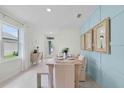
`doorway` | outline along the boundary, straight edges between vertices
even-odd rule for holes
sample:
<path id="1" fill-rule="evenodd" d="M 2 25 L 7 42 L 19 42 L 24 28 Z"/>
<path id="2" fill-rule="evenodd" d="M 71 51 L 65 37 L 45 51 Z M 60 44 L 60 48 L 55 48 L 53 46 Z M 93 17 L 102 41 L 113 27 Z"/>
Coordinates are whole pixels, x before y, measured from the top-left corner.
<path id="1" fill-rule="evenodd" d="M 46 50 L 45 48 L 46 52 L 46 56 L 47 58 L 52 57 L 54 56 L 55 50 L 55 45 L 54 41 L 55 43 L 54 37 L 46 37 Z"/>

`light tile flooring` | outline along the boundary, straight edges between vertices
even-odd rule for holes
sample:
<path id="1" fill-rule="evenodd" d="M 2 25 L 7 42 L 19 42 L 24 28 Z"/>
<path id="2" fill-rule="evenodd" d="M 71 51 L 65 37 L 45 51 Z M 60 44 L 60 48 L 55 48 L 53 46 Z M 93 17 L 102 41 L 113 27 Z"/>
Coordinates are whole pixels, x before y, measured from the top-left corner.
<path id="1" fill-rule="evenodd" d="M 26 71 L 19 74 L 12 78 L 1 84 L 0 85 L 1 88 L 36 88 L 37 86 L 37 72 L 48 72 L 48 68 L 45 63 L 46 62 L 41 62 L 43 63 L 39 63 L 38 65 L 35 65 Z M 98 88 L 97 83 L 96 85 L 95 80 L 94 82 L 91 78 L 87 77 L 87 81 L 85 82 L 80 82 L 80 87 L 83 88 Z M 47 83 L 48 85 L 48 77 L 46 76 L 45 75 L 42 79 L 42 86 L 47 88 L 48 87 Z"/>
<path id="2" fill-rule="evenodd" d="M 96 83 L 94 80 L 92 80 L 88 75 L 87 78 L 86 82 L 80 82 L 80 88 L 100 88 Z"/>

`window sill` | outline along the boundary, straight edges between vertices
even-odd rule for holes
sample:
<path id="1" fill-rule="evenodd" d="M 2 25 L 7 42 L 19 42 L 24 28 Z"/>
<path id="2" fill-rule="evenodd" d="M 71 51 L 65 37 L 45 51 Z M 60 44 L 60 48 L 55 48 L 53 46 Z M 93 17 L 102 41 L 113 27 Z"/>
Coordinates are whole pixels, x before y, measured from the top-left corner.
<path id="1" fill-rule="evenodd" d="M 3 59 L 0 63 L 0 64 L 5 63 L 9 63 L 13 61 L 20 60 L 22 58 L 18 57 L 15 57 L 17 58 L 7 59 Z"/>

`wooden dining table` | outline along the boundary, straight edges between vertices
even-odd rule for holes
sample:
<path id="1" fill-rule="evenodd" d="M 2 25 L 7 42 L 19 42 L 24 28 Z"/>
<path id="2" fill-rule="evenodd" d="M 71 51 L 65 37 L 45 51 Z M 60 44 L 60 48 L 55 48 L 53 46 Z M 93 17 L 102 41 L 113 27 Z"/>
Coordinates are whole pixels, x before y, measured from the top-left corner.
<path id="1" fill-rule="evenodd" d="M 53 68 L 54 69 L 56 65 L 66 65 L 64 66 L 70 65 L 74 65 L 74 81 L 72 82 L 76 83 L 74 85 L 75 88 L 79 88 L 80 74 L 81 69 L 82 65 L 82 62 L 76 58 L 70 59 L 62 59 L 52 58 L 53 59 L 49 59 L 47 62 L 48 67 L 49 71 L 49 78 L 50 82 L 49 82 L 52 88 L 54 88 L 54 83 L 53 85 L 54 78 L 53 74 L 54 72 Z M 72 78 L 69 76 L 68 76 L 68 77 Z"/>

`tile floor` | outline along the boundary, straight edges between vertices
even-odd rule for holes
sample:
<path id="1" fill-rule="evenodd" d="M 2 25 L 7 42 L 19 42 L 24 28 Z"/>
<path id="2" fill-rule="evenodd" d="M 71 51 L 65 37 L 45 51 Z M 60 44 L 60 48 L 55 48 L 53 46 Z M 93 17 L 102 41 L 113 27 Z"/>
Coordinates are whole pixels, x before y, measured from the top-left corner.
<path id="1" fill-rule="evenodd" d="M 37 72 L 48 72 L 48 68 L 46 64 L 45 66 L 45 62 L 41 62 L 43 63 L 40 63 L 37 65 L 32 66 L 31 68 L 26 71 L 19 74 L 12 78 L 1 84 L 0 85 L 1 88 L 37 88 Z M 98 88 L 97 83 L 96 85 L 95 81 L 88 77 L 87 76 L 87 81 L 85 82 L 80 82 L 80 87 L 83 88 Z M 48 87 L 48 78 L 49 77 L 45 76 L 43 77 L 42 78 L 42 86 L 46 88 Z"/>

